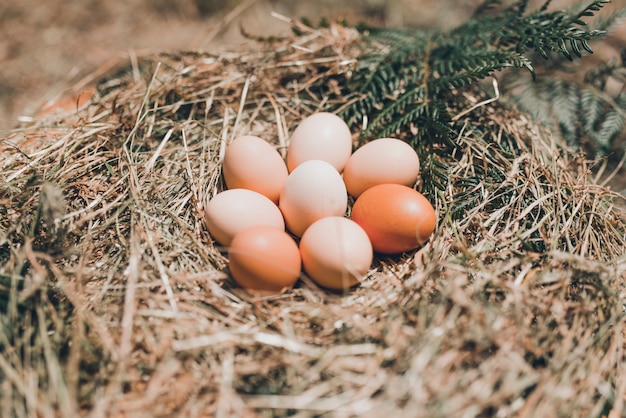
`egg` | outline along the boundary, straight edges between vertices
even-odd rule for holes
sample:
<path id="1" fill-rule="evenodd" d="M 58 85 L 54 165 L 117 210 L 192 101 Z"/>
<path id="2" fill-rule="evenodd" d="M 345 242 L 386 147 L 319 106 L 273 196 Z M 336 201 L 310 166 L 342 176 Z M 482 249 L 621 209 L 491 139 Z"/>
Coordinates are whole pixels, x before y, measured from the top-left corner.
<path id="1" fill-rule="evenodd" d="M 252 226 L 237 233 L 232 240 L 229 250 L 229 270 L 234 280 L 242 287 L 247 289 L 270 292 L 278 292 L 285 288 L 292 287 L 298 279 L 301 271 L 301 258 L 298 246 L 292 237 L 287 233 L 276 228 L 265 226 Z"/>
<path id="2" fill-rule="evenodd" d="M 260 137 L 249 135 L 237 137 L 226 149 L 224 156 L 222 173 L 228 189 L 242 188 L 252 190 L 262 194 L 277 204 L 280 193 L 288 174 L 287 168 L 283 159 L 276 149 Z"/>
<path id="3" fill-rule="evenodd" d="M 375 252 L 386 254 L 394 254 L 413 250 L 424 244 L 435 230 L 436 222 L 436 215 L 433 206 L 421 193 L 407 186 L 395 184 L 383 184 L 371 187 L 364 192 L 356 199 L 351 212 L 351 219 L 363 228 L 371 241 Z"/>
<path id="4" fill-rule="evenodd" d="M 279 207 L 284 217 L 287 228 L 295 235 L 301 236 L 310 225 L 317 220 L 329 216 L 341 216 L 346 213 L 348 200 L 346 188 L 341 176 L 330 163 L 319 160 L 310 160 L 299 165 L 287 178 L 279 198 Z"/>
<path id="5" fill-rule="evenodd" d="M 339 117 L 331 113 L 319 112 L 311 115 L 303 120 L 294 131 L 290 139 L 287 152 L 287 166 L 290 173 L 302 163 L 309 160 L 322 160 L 328 162 L 338 171 L 342 171 L 352 151 L 352 137 L 348 125 Z"/>
<path id="6" fill-rule="evenodd" d="M 205 208 L 205 220 L 210 234 L 217 242 L 225 246 L 229 246 L 235 234 L 249 227 L 261 225 L 269 226 L 284 231 L 285 223 L 278 206 L 265 196 L 257 192 L 245 189 L 230 189 L 217 194 L 208 202 Z"/>
<path id="7" fill-rule="evenodd" d="M 317 221 L 308 228 L 300 240 L 300 251 L 304 270 L 310 278 L 320 286 L 331 289 L 346 289 L 357 284 L 366 275 L 370 268 L 373 260 L 373 248 L 365 231 L 356 223 L 344 217 L 327 217 Z"/>
<path id="8" fill-rule="evenodd" d="M 370 187 L 380 184 L 390 183 L 411 186 L 416 182 L 420 172 L 420 163 L 418 155 L 412 147 L 405 142 L 394 138 L 381 138 L 367 143 L 356 150 L 349 158 L 343 172 L 343 177 L 349 194 L 356 198 Z"/>

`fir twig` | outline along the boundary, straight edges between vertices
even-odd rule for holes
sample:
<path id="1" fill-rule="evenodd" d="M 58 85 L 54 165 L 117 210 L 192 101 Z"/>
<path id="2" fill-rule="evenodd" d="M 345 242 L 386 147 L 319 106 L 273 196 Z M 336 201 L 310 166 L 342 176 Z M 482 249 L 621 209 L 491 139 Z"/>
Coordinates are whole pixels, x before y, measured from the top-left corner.
<path id="1" fill-rule="evenodd" d="M 534 11 L 528 11 L 528 1 L 520 0 L 503 8 L 499 0 L 486 0 L 469 21 L 448 32 L 428 32 L 416 30 L 381 30 L 371 29 L 367 35 L 356 73 L 344 93 L 354 101 L 340 112 L 350 125 L 365 120 L 369 121 L 363 136 L 364 140 L 385 136 L 407 136 L 406 140 L 415 146 L 424 161 L 433 148 L 422 144 L 453 147 L 456 135 L 449 109 L 443 104 L 449 95 L 457 95 L 459 90 L 473 85 L 501 70 L 508 68 L 523 68 L 535 75 L 533 52 L 547 58 L 556 51 L 569 60 L 583 55 L 584 51 L 591 53 L 590 41 L 604 35 L 605 30 L 585 28 L 586 20 L 607 4 L 610 0 L 594 0 L 575 12 L 549 11 L 550 0 Z M 619 124 L 615 116 L 615 123 L 599 128 L 602 136 L 614 134 Z M 443 173 L 424 173 L 424 177 L 442 177 Z"/>

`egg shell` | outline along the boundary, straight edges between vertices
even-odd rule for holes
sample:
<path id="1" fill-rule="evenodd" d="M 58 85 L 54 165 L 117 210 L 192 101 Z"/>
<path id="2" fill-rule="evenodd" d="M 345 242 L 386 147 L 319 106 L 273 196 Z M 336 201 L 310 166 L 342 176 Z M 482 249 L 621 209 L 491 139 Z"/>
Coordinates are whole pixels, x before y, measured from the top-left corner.
<path id="1" fill-rule="evenodd" d="M 421 193 L 407 186 L 394 184 L 381 184 L 368 189 L 357 198 L 352 208 L 351 219 L 358 224 L 365 230 L 371 241 L 375 252 L 386 254 L 394 254 L 413 250 L 424 244 L 434 232 L 436 224 L 436 215 L 433 206 Z"/>
<path id="2" fill-rule="evenodd" d="M 271 200 L 259 193 L 245 189 L 230 189 L 217 194 L 208 202 L 205 208 L 205 220 L 210 234 L 216 241 L 225 246 L 229 246 L 234 236 L 242 230 L 253 226 L 262 225 L 269 226 L 284 231 L 285 223 L 279 208 Z"/>
<path id="3" fill-rule="evenodd" d="M 292 237 L 287 233 L 276 228 L 265 226 L 254 226 L 240 231 L 234 236 L 229 249 L 229 269 L 234 280 L 243 288 L 262 291 L 278 292 L 285 288 L 292 287 L 298 279 L 301 271 L 301 258 L 298 246 Z"/>
<path id="4" fill-rule="evenodd" d="M 291 136 L 287 152 L 287 166 L 290 173 L 303 162 L 311 160 L 323 160 L 332 165 L 337 171 L 341 172 L 352 152 L 352 138 L 349 126 L 339 117 L 329 112 L 319 112 L 307 117 L 300 123 Z"/>
<path id="5" fill-rule="evenodd" d="M 226 149 L 224 157 L 222 171 L 227 188 L 231 189 L 242 188 L 252 190 L 262 194 L 277 204 L 280 193 L 288 174 L 287 168 L 283 159 L 276 149 L 260 137 L 249 135 L 236 138 Z"/>
<path id="6" fill-rule="evenodd" d="M 319 219 L 329 216 L 342 216 L 346 213 L 348 200 L 346 188 L 340 175 L 334 167 L 325 161 L 317 160 L 311 160 L 303 163 L 290 173 L 285 183 L 279 199 L 279 207 L 284 217 L 287 228 L 295 235 L 301 236 L 310 225 Z"/>
<path id="7" fill-rule="evenodd" d="M 370 268 L 373 260 L 373 248 L 365 231 L 356 223 L 344 217 L 327 217 L 317 221 L 308 228 L 300 241 L 300 251 L 304 270 L 311 279 L 321 286 L 330 289 L 346 289 L 357 284 L 366 275 Z"/>
<path id="8" fill-rule="evenodd" d="M 403 141 L 392 138 L 381 138 L 367 143 L 356 150 L 349 158 L 343 172 L 343 177 L 349 194 L 356 197 L 372 186 L 389 183 L 411 186 L 416 182 L 420 172 L 420 163 L 418 155 L 410 145 Z"/>

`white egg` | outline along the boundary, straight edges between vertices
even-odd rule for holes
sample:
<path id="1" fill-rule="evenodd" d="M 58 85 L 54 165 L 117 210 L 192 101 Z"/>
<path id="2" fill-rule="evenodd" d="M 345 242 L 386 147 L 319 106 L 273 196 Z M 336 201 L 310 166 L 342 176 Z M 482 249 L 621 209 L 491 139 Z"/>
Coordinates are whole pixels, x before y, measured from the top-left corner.
<path id="1" fill-rule="evenodd" d="M 297 236 L 302 236 L 307 227 L 317 220 L 329 216 L 343 216 L 347 209 L 347 190 L 340 174 L 330 163 L 319 160 L 310 160 L 299 165 L 287 178 L 279 199 L 279 207 L 283 215 L 288 229 Z"/>
<path id="2" fill-rule="evenodd" d="M 234 236 L 245 228 L 262 225 L 269 226 L 284 230 L 285 224 L 281 213 L 277 206 L 267 197 L 257 192 L 245 189 L 230 189 L 217 194 L 209 201 L 205 208 L 205 220 L 210 234 L 216 241 L 225 246 L 229 246 Z"/>
<path id="3" fill-rule="evenodd" d="M 322 112 L 313 114 L 302 121 L 292 134 L 287 152 L 287 164 L 289 173 L 305 161 L 314 160 L 323 160 L 332 165 L 337 171 L 342 172 L 345 165 L 352 152 L 352 137 L 348 125 L 339 117 L 331 113 Z"/>

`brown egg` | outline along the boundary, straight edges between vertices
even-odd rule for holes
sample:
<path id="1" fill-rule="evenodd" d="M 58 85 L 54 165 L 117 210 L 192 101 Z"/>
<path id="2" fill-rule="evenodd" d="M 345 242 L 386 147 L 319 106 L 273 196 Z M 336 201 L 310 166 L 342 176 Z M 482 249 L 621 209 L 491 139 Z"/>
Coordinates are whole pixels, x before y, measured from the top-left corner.
<path id="1" fill-rule="evenodd" d="M 73 94 L 66 95 L 54 100 L 43 104 L 40 110 L 38 111 L 37 116 L 42 117 L 55 113 L 74 112 L 81 108 L 91 100 L 96 91 L 96 86 L 91 86 L 79 91 L 75 91 Z"/>
<path id="2" fill-rule="evenodd" d="M 256 136 L 247 135 L 236 138 L 226 149 L 223 162 L 223 176 L 228 189 L 244 188 L 255 191 L 267 197 L 277 204 L 281 190 L 288 174 L 286 164 L 276 149 L 264 140 Z"/>
<path id="3" fill-rule="evenodd" d="M 346 289 L 357 284 L 369 271 L 373 258 L 372 246 L 366 232 L 354 222 L 344 217 L 333 216 L 321 219 L 312 224 L 305 232 L 300 242 L 300 251 L 304 269 L 309 277 L 318 284 L 323 287 L 331 289 Z"/>
<path id="4" fill-rule="evenodd" d="M 301 259 L 299 250 L 295 241 L 285 232 L 275 228 L 266 226 L 255 226 L 243 230 L 237 233 L 233 239 L 229 251 L 229 269 L 234 280 L 242 287 L 248 289 L 274 292 L 278 292 L 285 288 L 292 287 L 299 277 L 301 269 Z"/>
<path id="5" fill-rule="evenodd" d="M 358 197 L 362 193 L 369 188 L 376 185 L 390 183 L 413 186 L 418 178 L 420 170 L 420 163 L 418 155 L 412 147 L 405 142 L 394 138 L 382 138 L 367 143 L 356 150 L 349 158 L 343 172 L 343 177 L 348 193 L 354 197 Z"/>
<path id="6" fill-rule="evenodd" d="M 407 186 L 395 184 L 382 184 L 369 188 L 356 199 L 351 212 L 351 219 L 362 227 L 369 237 L 376 252 L 387 254 L 401 253 L 415 249 L 426 242 L 434 231 L 437 221 L 435 211 L 431 204 L 422 194 Z"/>

